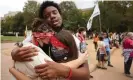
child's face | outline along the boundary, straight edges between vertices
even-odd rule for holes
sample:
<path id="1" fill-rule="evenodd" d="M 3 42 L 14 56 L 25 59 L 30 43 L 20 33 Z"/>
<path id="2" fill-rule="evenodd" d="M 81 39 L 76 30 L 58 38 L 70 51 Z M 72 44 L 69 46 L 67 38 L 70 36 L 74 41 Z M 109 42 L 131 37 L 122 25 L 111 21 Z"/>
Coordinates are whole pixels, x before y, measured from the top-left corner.
<path id="1" fill-rule="evenodd" d="M 46 35 L 42 38 L 39 39 L 43 42 L 43 43 L 48 44 L 52 35 L 49 31 L 47 34 L 46 32 Z"/>
<path id="2" fill-rule="evenodd" d="M 44 33 L 39 33 L 35 32 L 34 35 L 34 37 L 38 40 L 36 41 L 41 42 L 47 44 L 48 44 L 52 35 L 54 35 L 50 32 Z"/>

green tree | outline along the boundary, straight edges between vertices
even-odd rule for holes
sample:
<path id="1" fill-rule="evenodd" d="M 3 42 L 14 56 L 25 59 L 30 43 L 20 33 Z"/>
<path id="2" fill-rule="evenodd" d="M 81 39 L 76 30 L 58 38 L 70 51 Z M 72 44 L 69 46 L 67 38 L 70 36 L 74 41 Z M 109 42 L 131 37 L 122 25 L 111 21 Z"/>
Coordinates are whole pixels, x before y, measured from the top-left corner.
<path id="1" fill-rule="evenodd" d="M 11 31 L 13 24 L 13 17 L 6 17 L 3 21 L 2 19 L 1 26 L 1 30 L 2 34 L 4 34 L 8 32 L 12 32 Z"/>
<path id="2" fill-rule="evenodd" d="M 21 12 L 17 13 L 13 18 L 13 22 L 11 31 L 12 30 L 14 32 L 20 32 L 22 34 L 23 33 L 25 29 L 24 24 L 24 19 L 23 14 L 24 13 Z"/>
<path id="3" fill-rule="evenodd" d="M 60 2 L 60 7 L 62 11 L 63 20 L 64 22 L 65 28 L 70 30 L 75 31 L 77 30 L 78 26 L 81 26 L 82 12 L 79 11 L 76 6 L 74 2 L 70 1 L 65 1 L 61 3 Z"/>
<path id="4" fill-rule="evenodd" d="M 34 1 L 29 1 L 27 2 L 26 2 L 24 7 L 23 10 L 24 21 L 25 27 L 27 24 L 28 29 L 31 29 L 31 23 L 32 23 L 34 18 L 38 17 L 38 15 L 40 4 L 38 2 Z"/>
<path id="5" fill-rule="evenodd" d="M 127 20 L 125 20 L 126 16 L 127 8 L 128 10 L 127 5 L 130 3 L 126 1 L 105 1 L 103 2 L 99 2 L 100 12 L 101 12 L 100 17 L 101 15 L 102 30 L 105 31 L 109 31 L 107 30 L 111 31 L 115 31 L 114 32 L 118 31 L 119 32 L 123 32 L 124 30 L 125 29 L 126 29 L 127 24 Z M 123 28 L 119 26 L 123 25 L 124 22 L 124 24 Z"/>

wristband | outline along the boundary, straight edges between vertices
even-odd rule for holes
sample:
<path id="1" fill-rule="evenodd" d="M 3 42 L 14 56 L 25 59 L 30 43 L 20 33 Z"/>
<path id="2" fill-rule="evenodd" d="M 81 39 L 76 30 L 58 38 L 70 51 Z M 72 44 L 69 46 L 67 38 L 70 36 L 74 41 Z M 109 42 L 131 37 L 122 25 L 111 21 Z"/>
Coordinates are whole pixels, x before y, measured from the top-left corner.
<path id="1" fill-rule="evenodd" d="M 70 67 L 69 73 L 67 79 L 67 80 L 71 80 L 70 79 L 72 76 L 72 69 Z"/>

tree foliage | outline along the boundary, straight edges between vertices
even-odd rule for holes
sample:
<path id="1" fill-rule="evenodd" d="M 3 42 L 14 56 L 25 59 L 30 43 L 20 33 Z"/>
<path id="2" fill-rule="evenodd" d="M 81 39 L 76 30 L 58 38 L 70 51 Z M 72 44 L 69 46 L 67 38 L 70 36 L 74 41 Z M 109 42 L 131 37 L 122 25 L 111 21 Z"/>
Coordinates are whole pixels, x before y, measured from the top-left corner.
<path id="1" fill-rule="evenodd" d="M 133 2 L 131 1 L 106 1 L 102 2 L 99 2 L 100 13 L 101 23 L 102 31 L 120 32 L 129 31 L 133 31 Z M 24 33 L 25 27 L 27 24 L 28 29 L 31 29 L 31 24 L 34 18 L 38 17 L 38 13 L 40 5 L 38 2 L 34 1 L 27 1 L 24 6 L 23 8 L 23 12 L 20 12 L 14 16 L 9 16 L 5 18 L 1 22 L 1 31 L 2 33 L 11 32 L 19 32 Z M 70 1 L 63 1 L 65 2 L 61 2 L 59 5 L 62 11 L 63 23 L 66 29 L 67 29 L 71 30 L 75 32 L 80 27 L 85 27 L 86 29 L 87 23 L 94 9 L 94 7 L 90 9 L 78 9 L 75 4 L 74 2 Z M 98 31 L 100 30 L 99 26 L 100 28 L 99 20 L 99 16 L 96 16 L 93 20 L 92 26 L 91 30 L 94 31 Z"/>
<path id="2" fill-rule="evenodd" d="M 38 17 L 38 13 L 40 5 L 40 4 L 35 1 L 28 1 L 27 3 L 26 1 L 24 8 L 23 7 L 23 12 L 20 12 L 15 15 L 16 16 L 11 16 L 7 17 L 3 20 L 2 21 L 2 28 L 1 29 L 3 34 L 7 32 L 20 32 L 20 34 L 23 34 L 25 30 L 26 25 L 28 28 L 29 29 L 31 29 L 31 24 L 34 18 Z"/>
<path id="3" fill-rule="evenodd" d="M 31 24 L 34 18 L 37 17 L 38 17 L 38 13 L 40 5 L 40 4 L 35 1 L 27 1 L 29 2 L 25 3 L 25 5 L 23 9 L 23 13 L 24 17 L 23 15 L 24 19 L 24 24 L 27 25 L 28 29 L 31 29 Z"/>
<path id="4" fill-rule="evenodd" d="M 133 17 L 132 13 L 131 15 L 133 9 L 132 7 L 133 3 L 129 1 L 107 1 L 103 2 L 99 2 L 100 6 L 99 4 L 100 8 L 101 14 L 100 13 L 102 26 L 103 31 L 107 31 L 110 30 L 108 31 L 118 32 L 131 31 L 133 31 L 128 29 L 131 28 L 132 24 L 131 26 L 131 23 L 133 20 L 130 19 Z M 130 14 L 130 18 L 129 16 Z"/>

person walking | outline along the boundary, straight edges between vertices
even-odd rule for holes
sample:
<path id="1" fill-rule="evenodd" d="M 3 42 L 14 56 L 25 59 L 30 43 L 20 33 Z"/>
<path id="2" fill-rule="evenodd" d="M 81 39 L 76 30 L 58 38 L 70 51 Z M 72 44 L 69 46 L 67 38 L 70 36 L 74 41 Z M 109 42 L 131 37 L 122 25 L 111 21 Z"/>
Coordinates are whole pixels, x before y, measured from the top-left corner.
<path id="1" fill-rule="evenodd" d="M 95 49 L 95 51 L 97 51 L 98 43 L 97 43 L 99 39 L 98 34 L 96 33 L 93 39 L 95 39 L 93 41 Z"/>
<path id="2" fill-rule="evenodd" d="M 111 52 L 110 47 L 110 45 L 111 41 L 110 43 L 110 38 L 109 38 L 107 33 L 103 33 L 104 38 L 103 42 L 104 40 L 106 52 L 108 57 L 108 66 L 113 67 L 113 65 L 112 65 L 110 60 L 111 56 L 110 50 Z"/>
<path id="3" fill-rule="evenodd" d="M 131 32 L 127 33 L 127 34 L 124 38 L 122 43 L 123 49 L 124 63 L 124 72 L 126 76 L 133 78 L 133 76 L 129 75 L 131 74 L 130 71 L 131 66 L 133 58 L 133 32 Z"/>

